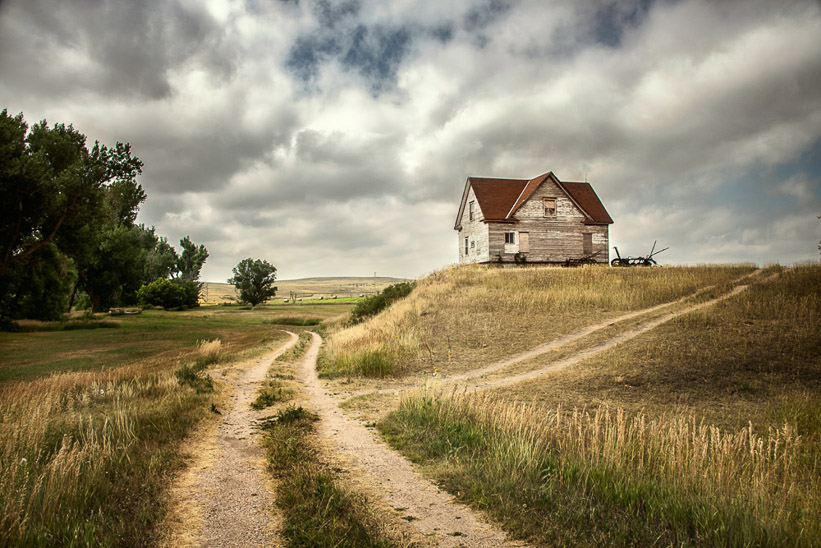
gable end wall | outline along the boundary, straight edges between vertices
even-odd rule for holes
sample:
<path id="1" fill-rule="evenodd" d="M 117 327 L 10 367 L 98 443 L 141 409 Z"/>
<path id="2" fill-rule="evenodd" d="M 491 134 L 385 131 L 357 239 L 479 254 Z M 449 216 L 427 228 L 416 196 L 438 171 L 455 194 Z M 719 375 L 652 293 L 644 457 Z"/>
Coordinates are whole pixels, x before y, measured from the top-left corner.
<path id="1" fill-rule="evenodd" d="M 513 262 L 515 253 L 505 253 L 505 238 L 504 233 L 509 231 L 529 233 L 530 252 L 524 253 L 529 263 L 550 262 L 562 262 L 569 258 L 574 259 L 583 257 L 583 233 L 592 233 L 593 252 L 600 251 L 595 258 L 596 262 L 609 263 L 609 227 L 605 225 L 584 225 L 585 216 L 557 184 L 548 178 L 513 216 L 519 221 L 514 224 L 492 223 L 488 226 L 488 246 L 490 259 L 495 262 L 500 256 L 503 262 Z M 544 218 L 543 198 L 557 198 L 557 213 L 555 219 Z"/>
<path id="2" fill-rule="evenodd" d="M 462 217 L 460 221 L 461 228 L 458 232 L 459 259 L 459 263 L 485 263 L 489 261 L 488 230 L 488 224 L 481 222 L 483 218 L 479 205 L 472 188 L 469 188 L 469 190 Z M 473 221 L 469 220 L 469 205 L 472 200 L 475 204 L 475 212 Z M 469 241 L 468 254 L 465 256 L 464 241 L 467 237 Z M 473 246 L 469 245 L 473 242 Z"/>

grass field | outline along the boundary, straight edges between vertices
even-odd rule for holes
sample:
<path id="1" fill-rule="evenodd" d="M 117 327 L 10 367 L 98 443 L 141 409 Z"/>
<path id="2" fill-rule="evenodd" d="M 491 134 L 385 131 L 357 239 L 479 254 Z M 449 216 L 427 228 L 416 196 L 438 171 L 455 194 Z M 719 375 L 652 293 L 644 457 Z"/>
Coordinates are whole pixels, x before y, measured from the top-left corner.
<path id="1" fill-rule="evenodd" d="M 426 391 L 404 397 L 399 409 L 379 422 L 383 435 L 455 496 L 492 514 L 512 534 L 541 546 L 716 546 L 813 546 L 821 543 L 821 294 L 821 265 L 788 268 L 772 267 L 746 281 L 752 287 L 713 306 L 680 317 L 568 369 L 489 392 L 473 394 Z M 522 269 L 513 271 L 461 268 L 421 280 L 411 296 L 363 324 L 332 334 L 325 366 L 351 376 L 372 374 L 414 378 L 420 370 L 468 371 L 622 313 L 669 302 L 672 311 L 729 291 L 732 281 L 754 270 L 749 266 L 646 269 Z M 512 366 L 511 372 L 538 368 L 659 315 L 651 313 L 626 322 L 610 324 L 587 338 Z"/>
<path id="2" fill-rule="evenodd" d="M 292 291 L 301 302 L 319 301 L 320 297 L 325 301 L 335 297 L 338 302 L 356 302 L 361 295 L 368 295 L 376 293 L 388 286 L 406 280 L 401 278 L 383 277 L 319 277 L 288 280 L 276 280 L 277 293 L 271 302 L 280 302 L 284 299 L 290 299 Z M 237 294 L 234 286 L 226 283 L 210 282 L 205 282 L 202 295 L 204 304 L 217 304 L 235 301 Z"/>
<path id="3" fill-rule="evenodd" d="M 157 538 L 155 529 L 165 511 L 166 491 L 174 473 L 183 465 L 185 450 L 181 444 L 197 423 L 214 417 L 210 406 L 221 398 L 219 382 L 208 375 L 208 366 L 248 356 L 285 341 L 287 336 L 280 328 L 305 329 L 266 323 L 279 318 L 295 318 L 292 307 L 265 306 L 252 310 L 236 306 L 213 306 L 178 312 L 148 310 L 138 316 L 118 317 L 119 328 L 58 330 L 0 334 L 0 546 L 149 546 Z M 346 315 L 351 305 L 300 306 L 300 314 L 333 322 Z"/>
<path id="4" fill-rule="evenodd" d="M 175 360 L 184 358 L 194 352 L 197 341 L 221 339 L 226 354 L 241 352 L 264 343 L 284 325 L 276 325 L 282 320 L 301 321 L 306 319 L 332 322 L 346 317 L 353 305 L 349 304 L 302 304 L 297 307 L 282 305 L 262 305 L 253 310 L 235 305 L 205 306 L 185 311 L 170 312 L 158 310 L 148 310 L 137 316 L 119 316 L 115 319 L 106 319 L 106 323 L 117 323 L 118 328 L 11 333 L 0 332 L 0 382 L 11 380 L 28 380 L 56 372 L 98 370 L 137 363 L 162 369 Z"/>

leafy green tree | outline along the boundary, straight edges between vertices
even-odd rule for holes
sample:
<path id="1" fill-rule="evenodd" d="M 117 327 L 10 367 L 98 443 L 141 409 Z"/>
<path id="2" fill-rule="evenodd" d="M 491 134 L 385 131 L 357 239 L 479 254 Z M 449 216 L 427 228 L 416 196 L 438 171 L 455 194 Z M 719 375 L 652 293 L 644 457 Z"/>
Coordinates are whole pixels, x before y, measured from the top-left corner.
<path id="1" fill-rule="evenodd" d="M 41 307 L 46 303 L 66 303 L 70 288 L 64 283 L 45 283 L 38 289 L 38 282 L 58 276 L 63 280 L 70 280 L 69 271 L 76 268 L 79 282 L 88 293 L 97 309 L 137 290 L 129 274 L 142 254 L 131 233 L 140 203 L 146 198 L 136 179 L 142 168 L 142 161 L 132 156 L 129 144 L 118 143 L 112 149 L 98 143 L 89 149 L 86 145 L 86 137 L 70 125 L 58 124 L 50 128 L 45 120 L 29 128 L 21 115 L 11 116 L 4 109 L 0 114 L 0 261 L 0 316 L 24 317 L 35 313 L 31 306 L 19 306 L 42 289 Z M 39 273 L 39 277 L 20 277 L 20 273 L 31 269 Z M 42 310 L 38 315 L 51 315 Z"/>
<path id="2" fill-rule="evenodd" d="M 246 258 L 239 262 L 233 269 L 234 276 L 228 279 L 228 283 L 234 285 L 238 291 L 240 301 L 254 306 L 267 300 L 275 295 L 277 288 L 273 285 L 276 278 L 276 268 L 265 260 Z"/>
<path id="3" fill-rule="evenodd" d="M 119 204 L 125 208 L 136 199 L 140 203 L 145 197 L 135 178 L 142 170 L 142 162 L 132 155 L 128 144 L 118 143 L 112 149 L 97 143 L 89 150 L 86 146 L 86 137 L 69 125 L 57 124 L 51 129 L 45 120 L 32 126 L 30 132 L 21 114 L 11 117 L 5 109 L 0 113 L 0 194 L 4 198 L 0 202 L 0 278 L 13 265 L 25 260 L 39 249 L 52 242 L 65 254 L 68 248 L 81 248 L 87 231 L 83 229 L 96 221 L 105 202 L 104 188 L 112 186 L 112 193 L 120 196 Z M 137 216 L 132 209 L 127 216 Z"/>
<path id="4" fill-rule="evenodd" d="M 206 248 L 202 244 L 198 246 L 190 240 L 189 236 L 185 236 L 180 242 L 180 246 L 182 247 L 182 251 L 177 262 L 177 269 L 179 272 L 179 276 L 182 280 L 195 281 L 199 279 L 200 272 L 209 254 Z"/>
<path id="5" fill-rule="evenodd" d="M 186 300 L 186 292 L 182 285 L 175 283 L 169 279 L 161 278 L 141 287 L 137 293 L 137 298 L 140 305 L 161 306 L 165 308 L 175 308 L 183 306 Z"/>
<path id="6" fill-rule="evenodd" d="M 53 243 L 48 243 L 29 255 L 25 260 L 14 262 L 0 279 L 0 325 L 4 318 L 27 318 L 48 321 L 59 320 L 66 309 L 67 296 L 74 281 L 75 274 L 70 262 L 56 247 Z"/>
<path id="7" fill-rule="evenodd" d="M 148 284 L 158 279 L 165 278 L 169 278 L 177 272 L 177 265 L 179 258 L 174 248 L 170 245 L 165 237 L 157 236 L 154 227 L 147 227 L 140 225 L 141 232 L 142 246 L 145 251 L 145 259 L 143 275 L 143 284 Z"/>

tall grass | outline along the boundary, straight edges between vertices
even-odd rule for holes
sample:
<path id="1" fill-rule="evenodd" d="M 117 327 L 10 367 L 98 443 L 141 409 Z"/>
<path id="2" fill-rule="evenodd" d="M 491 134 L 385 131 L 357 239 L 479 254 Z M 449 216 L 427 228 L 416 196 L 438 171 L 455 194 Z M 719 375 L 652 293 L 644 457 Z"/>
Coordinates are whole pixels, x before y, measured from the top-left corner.
<path id="1" fill-rule="evenodd" d="M 818 464 L 801 459 L 802 441 L 789 423 L 758 436 L 751 426 L 735 433 L 697 422 L 693 417 L 670 416 L 651 419 L 642 415 L 627 418 L 624 412 L 599 408 L 596 412 L 552 410 L 528 404 L 511 404 L 489 395 L 479 396 L 418 394 L 404 399 L 399 409 L 379 426 L 387 439 L 413 459 L 424 464 L 452 492 L 495 515 L 512 533 L 549 545 L 565 545 L 796 546 L 812 546 L 821 544 L 821 495 Z"/>
<path id="2" fill-rule="evenodd" d="M 592 322 L 614 317 L 622 313 L 672 301 L 708 286 L 726 283 L 755 269 L 751 265 L 731 266 L 668 267 L 657 269 L 615 269 L 603 267 L 587 267 L 576 269 L 537 267 L 510 269 L 464 266 L 437 272 L 419 281 L 410 296 L 396 302 L 388 309 L 362 323 L 335 333 L 329 338 L 322 363 L 326 375 L 384 376 L 435 368 L 468 367 L 520 351 L 566 334 Z"/>
<path id="3" fill-rule="evenodd" d="M 141 546 L 151 544 L 152 531 L 163 511 L 163 493 L 171 474 L 181 463 L 176 447 L 195 423 L 207 414 L 207 401 L 192 388 L 180 384 L 172 370 L 157 371 L 132 365 L 112 371 L 61 374 L 25 383 L 6 384 L 0 391 L 0 546 Z"/>

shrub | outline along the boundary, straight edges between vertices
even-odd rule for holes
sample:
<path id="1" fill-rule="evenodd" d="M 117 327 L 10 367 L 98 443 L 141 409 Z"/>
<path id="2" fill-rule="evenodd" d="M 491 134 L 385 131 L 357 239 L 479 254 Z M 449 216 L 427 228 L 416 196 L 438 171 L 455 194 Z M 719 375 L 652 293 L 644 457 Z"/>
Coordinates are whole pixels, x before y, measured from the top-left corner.
<path id="1" fill-rule="evenodd" d="M 166 309 L 177 308 L 184 306 L 197 306 L 199 297 L 200 283 L 193 281 L 158 279 L 151 283 L 143 286 L 137 291 L 137 300 L 140 305 L 161 306 Z"/>
<path id="2" fill-rule="evenodd" d="M 351 324 L 361 323 L 365 318 L 375 315 L 383 310 L 395 301 L 409 295 L 416 285 L 415 282 L 401 282 L 401 283 L 390 285 L 377 294 L 366 298 L 357 304 L 351 314 Z"/>

